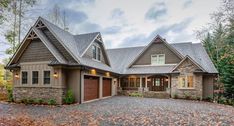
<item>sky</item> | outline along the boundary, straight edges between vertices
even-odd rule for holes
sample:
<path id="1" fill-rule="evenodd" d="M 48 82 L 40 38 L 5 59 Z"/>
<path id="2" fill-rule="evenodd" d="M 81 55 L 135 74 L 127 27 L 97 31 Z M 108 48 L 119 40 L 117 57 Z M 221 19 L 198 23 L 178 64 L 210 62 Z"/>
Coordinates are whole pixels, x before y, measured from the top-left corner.
<path id="1" fill-rule="evenodd" d="M 33 17 L 32 20 L 27 20 L 25 24 L 24 31 L 22 38 L 34 23 L 38 16 L 41 16 L 47 18 L 53 7 L 56 3 L 61 9 L 59 9 L 66 12 L 69 31 L 73 34 L 78 34 L 92 32 L 101 32 L 102 37 L 106 48 L 115 48 L 147 45 L 156 35 L 159 35 L 166 39 L 168 43 L 188 42 L 192 42 L 196 43 L 200 41 L 196 37 L 195 31 L 196 31 L 207 25 L 211 21 L 210 16 L 211 13 L 217 10 L 221 3 L 221 0 L 39 0 L 36 6 L 33 7 L 33 13 L 26 16 Z M 5 44 L 0 44 L 0 61 L 8 56 L 4 54 L 4 50 L 9 47 Z M 0 34 L 0 41 L 5 41 L 3 34 Z M 2 27 L 2 31 L 10 27 Z"/>

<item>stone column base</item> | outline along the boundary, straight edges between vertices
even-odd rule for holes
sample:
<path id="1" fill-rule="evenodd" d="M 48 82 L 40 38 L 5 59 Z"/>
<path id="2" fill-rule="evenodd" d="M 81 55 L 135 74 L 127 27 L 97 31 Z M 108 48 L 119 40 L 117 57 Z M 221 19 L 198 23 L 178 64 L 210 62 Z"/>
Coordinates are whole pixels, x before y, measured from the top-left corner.
<path id="1" fill-rule="evenodd" d="M 145 86 L 144 91 L 149 91 L 149 89 L 150 88 L 146 87 Z"/>
<path id="2" fill-rule="evenodd" d="M 142 87 L 138 87 L 138 91 L 142 92 L 143 90 L 143 88 Z"/>

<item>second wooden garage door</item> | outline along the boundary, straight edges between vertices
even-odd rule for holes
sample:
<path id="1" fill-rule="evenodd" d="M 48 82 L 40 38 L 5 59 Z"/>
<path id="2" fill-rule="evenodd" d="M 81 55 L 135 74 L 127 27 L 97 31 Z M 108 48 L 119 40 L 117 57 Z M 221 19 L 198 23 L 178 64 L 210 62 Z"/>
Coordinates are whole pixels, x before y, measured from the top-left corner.
<path id="1" fill-rule="evenodd" d="M 111 79 L 107 78 L 103 78 L 103 97 L 111 96 Z"/>
<path id="2" fill-rule="evenodd" d="M 84 76 L 84 101 L 92 100 L 95 99 L 99 98 L 99 78 L 97 77 L 88 76 Z"/>

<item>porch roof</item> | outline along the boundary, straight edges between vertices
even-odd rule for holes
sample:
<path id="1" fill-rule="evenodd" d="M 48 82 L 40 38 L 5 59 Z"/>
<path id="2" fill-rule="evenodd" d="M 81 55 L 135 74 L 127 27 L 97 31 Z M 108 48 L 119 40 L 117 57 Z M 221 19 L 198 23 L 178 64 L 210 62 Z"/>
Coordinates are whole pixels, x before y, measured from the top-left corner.
<path id="1" fill-rule="evenodd" d="M 134 66 L 130 68 L 125 70 L 124 73 L 127 74 L 162 74 L 171 73 L 171 70 L 176 66 L 174 65 L 170 65 L 166 66 L 140 66 L 142 67 L 138 66 Z"/>

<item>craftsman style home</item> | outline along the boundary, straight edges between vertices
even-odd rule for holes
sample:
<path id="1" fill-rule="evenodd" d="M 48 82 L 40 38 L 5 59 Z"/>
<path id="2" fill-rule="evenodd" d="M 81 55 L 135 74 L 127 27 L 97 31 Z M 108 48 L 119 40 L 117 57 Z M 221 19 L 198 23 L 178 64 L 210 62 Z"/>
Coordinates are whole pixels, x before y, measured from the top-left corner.
<path id="1" fill-rule="evenodd" d="M 213 87 L 217 73 L 217 71 L 201 43 L 176 43 L 170 44 L 158 34 L 147 46 L 110 49 L 106 49 L 99 32 L 83 34 L 73 35 L 40 17 L 31 28 L 20 45 L 18 49 L 9 62 L 6 67 L 13 72 L 13 81 L 14 87 L 13 92 L 14 100 L 19 101 L 26 98 L 56 99 L 57 103 L 61 104 L 64 96 L 68 90 L 72 90 L 75 97 L 76 101 L 82 103 L 112 96 L 131 92 L 138 92 L 143 93 L 146 97 L 155 96 L 159 93 L 163 93 L 168 95 L 168 97 L 182 97 L 190 96 L 191 98 L 200 99 L 213 96 Z"/>

